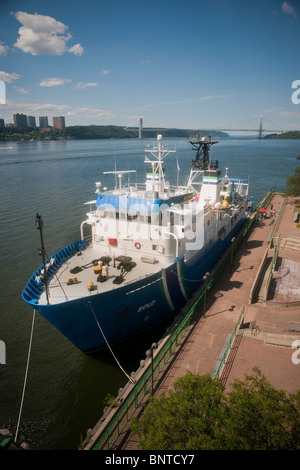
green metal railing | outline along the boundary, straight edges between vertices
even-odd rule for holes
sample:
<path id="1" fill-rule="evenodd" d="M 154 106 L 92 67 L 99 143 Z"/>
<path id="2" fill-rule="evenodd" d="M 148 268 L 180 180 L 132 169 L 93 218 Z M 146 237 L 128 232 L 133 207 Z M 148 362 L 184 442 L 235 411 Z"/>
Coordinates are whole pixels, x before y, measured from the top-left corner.
<path id="1" fill-rule="evenodd" d="M 269 202 L 272 198 L 275 193 L 273 190 L 267 193 L 266 194 L 261 202 L 258 204 L 257 209 L 261 208 L 265 208 Z"/>
<path id="2" fill-rule="evenodd" d="M 270 270 L 266 284 L 263 295 L 263 302 L 266 302 L 268 293 L 269 287 L 272 277 L 275 267 L 278 255 L 280 242 L 281 240 L 281 234 L 278 238 L 276 246 L 275 245 L 273 256 L 271 262 Z"/>
<path id="3" fill-rule="evenodd" d="M 242 311 L 239 318 L 229 342 L 228 343 L 216 372 L 214 378 L 219 378 L 222 370 L 227 358 L 233 342 L 236 336 L 238 330 L 243 321 L 244 313 L 245 306 L 243 306 Z"/>
<path id="4" fill-rule="evenodd" d="M 146 396 L 151 393 L 152 380 L 155 381 L 186 333 L 191 324 L 192 317 L 198 304 L 202 300 L 204 293 L 204 289 L 198 298 L 191 308 L 171 335 L 163 345 L 157 352 L 153 359 L 153 364 L 149 363 L 140 379 L 126 399 L 121 405 L 118 410 L 112 418 L 109 424 L 98 438 L 92 450 L 107 449 L 111 449 L 135 413 L 136 409 L 140 406 Z M 210 282 L 206 287 L 209 288 Z"/>
<path id="5" fill-rule="evenodd" d="M 268 243 L 270 243 L 273 238 L 274 233 L 277 226 L 279 222 L 283 209 L 285 205 L 286 199 L 286 197 L 285 197 L 275 221 L 274 226 L 268 238 Z"/>

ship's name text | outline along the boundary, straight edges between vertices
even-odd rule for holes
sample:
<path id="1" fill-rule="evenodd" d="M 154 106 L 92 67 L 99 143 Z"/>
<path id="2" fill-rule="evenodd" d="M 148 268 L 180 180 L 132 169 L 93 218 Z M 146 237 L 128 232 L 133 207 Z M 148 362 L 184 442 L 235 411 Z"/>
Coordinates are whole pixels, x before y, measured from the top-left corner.
<path id="1" fill-rule="evenodd" d="M 151 307 L 155 304 L 155 302 L 157 301 L 153 300 L 152 301 L 144 305 L 139 307 L 138 312 L 140 312 Z"/>

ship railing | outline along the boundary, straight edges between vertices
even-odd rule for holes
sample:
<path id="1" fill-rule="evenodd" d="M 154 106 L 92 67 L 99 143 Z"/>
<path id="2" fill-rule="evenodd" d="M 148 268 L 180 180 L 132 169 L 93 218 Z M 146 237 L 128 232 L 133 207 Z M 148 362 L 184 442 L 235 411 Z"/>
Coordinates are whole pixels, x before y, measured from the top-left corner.
<path id="1" fill-rule="evenodd" d="M 92 234 L 91 234 L 84 236 L 83 239 L 87 244 L 87 245 L 91 244 L 92 240 Z"/>
<path id="2" fill-rule="evenodd" d="M 179 194 L 185 194 L 187 191 L 187 187 L 185 186 L 170 185 L 169 187 L 171 191 Z"/>
<path id="3" fill-rule="evenodd" d="M 144 183 L 134 183 L 132 184 L 131 182 L 130 187 L 131 188 L 133 188 L 135 190 L 146 191 L 146 184 Z"/>
<path id="4" fill-rule="evenodd" d="M 220 137 L 218 136 L 220 135 L 211 135 L 209 132 L 209 131 L 204 134 L 190 135 L 187 140 L 191 143 L 206 142 L 219 142 Z"/>
<path id="5" fill-rule="evenodd" d="M 232 263 L 232 255 L 253 227 L 256 218 L 253 214 L 247 221 L 236 237 L 234 242 L 227 250 L 216 265 L 211 273 L 206 285 L 198 291 L 196 300 L 192 300 L 169 329 L 166 334 L 158 343 L 158 348 L 152 350 L 153 356 L 141 361 L 141 365 L 137 372 L 131 375 L 135 383 L 128 382 L 126 386 L 119 394 L 116 400 L 117 406 L 108 410 L 83 444 L 84 450 L 108 450 L 120 448 L 121 442 L 125 440 L 130 430 L 130 422 L 144 409 L 153 393 L 153 383 L 156 389 L 164 377 L 165 372 L 176 349 L 180 347 L 184 338 L 191 332 L 195 321 L 195 315 L 199 313 L 207 292 L 214 284 L 227 265 Z M 244 316 L 240 315 L 239 324 L 241 326 Z M 220 374 L 221 368 L 216 374 Z"/>
<path id="6" fill-rule="evenodd" d="M 146 190 L 146 185 L 143 183 L 135 183 L 134 185 L 130 185 L 130 187 L 133 190 L 142 192 L 141 197 L 146 197 L 148 193 Z M 186 186 L 178 185 L 172 185 L 168 184 L 166 187 L 172 192 L 182 194 L 186 193 Z"/>
<path id="7" fill-rule="evenodd" d="M 87 244 L 86 240 L 78 240 L 78 241 L 71 243 L 48 258 L 45 263 L 47 267 L 47 276 L 49 280 L 54 276 L 63 263 L 73 256 L 77 252 L 86 248 Z M 41 295 L 45 288 L 44 278 L 40 278 L 42 270 L 44 269 L 43 263 L 32 276 L 25 287 L 22 294 L 24 300 L 32 304 L 36 304 Z M 51 264 L 51 260 L 55 260 L 55 262 Z"/>

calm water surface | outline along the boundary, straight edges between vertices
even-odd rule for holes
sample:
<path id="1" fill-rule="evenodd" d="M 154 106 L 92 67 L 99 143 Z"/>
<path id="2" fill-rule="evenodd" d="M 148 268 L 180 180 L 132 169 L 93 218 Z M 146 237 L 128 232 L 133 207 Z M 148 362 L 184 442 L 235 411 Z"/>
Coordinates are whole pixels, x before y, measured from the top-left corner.
<path id="1" fill-rule="evenodd" d="M 8 428 L 15 434 L 19 411 L 25 372 L 33 311 L 22 299 L 21 295 L 24 285 L 42 261 L 37 252 L 40 245 L 39 233 L 34 225 L 37 211 L 43 216 L 46 249 L 49 256 L 67 244 L 79 238 L 79 226 L 89 208 L 83 204 L 95 198 L 94 190 L 96 180 L 109 188 L 114 184 L 114 176 L 101 174 L 105 171 L 135 169 L 137 174 L 130 174 L 131 181 L 145 182 L 144 147 L 152 144 L 153 140 L 119 140 L 63 141 L 23 143 L 0 143 L 0 210 L 1 220 L 0 239 L 1 261 L 0 284 L 1 288 L 0 339 L 6 343 L 6 365 L 0 364 L 0 428 Z M 37 314 L 35 325 L 25 398 L 18 437 L 28 442 L 32 449 L 77 449 L 81 439 L 85 437 L 87 429 L 94 426 L 103 413 L 103 401 L 108 393 L 116 396 L 119 388 L 124 386 L 128 381 L 109 353 L 87 356 L 81 353 L 45 320 Z M 298 163 L 296 158 L 300 153 L 300 141 L 259 140 L 252 138 L 229 138 L 212 147 L 212 159 L 218 159 L 222 175 L 229 167 L 229 176 L 245 178 L 250 177 L 250 193 L 257 204 L 272 185 L 279 191 L 284 189 L 287 176 L 292 174 Z M 185 139 L 164 139 L 169 148 L 178 150 L 176 154 L 170 154 L 165 161 L 167 179 L 173 184 L 177 182 L 176 161 L 177 157 L 180 168 L 180 183 L 184 183 L 189 172 L 191 159 L 196 155 Z M 129 374 L 136 369 L 153 341 L 158 339 L 162 331 L 155 331 L 115 351 L 119 361 Z"/>

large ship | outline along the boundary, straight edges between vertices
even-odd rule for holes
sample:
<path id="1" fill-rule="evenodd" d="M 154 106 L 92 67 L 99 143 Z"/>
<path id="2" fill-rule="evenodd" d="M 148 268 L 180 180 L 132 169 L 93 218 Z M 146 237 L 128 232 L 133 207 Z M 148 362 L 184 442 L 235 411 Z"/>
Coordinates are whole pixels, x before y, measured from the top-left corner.
<path id="1" fill-rule="evenodd" d="M 144 184 L 131 184 L 129 171 L 110 171 L 117 182 L 113 190 L 102 189 L 100 182 L 95 183 L 96 199 L 88 202 L 90 209 L 80 227 L 80 238 L 46 260 L 42 231 L 42 217 L 37 214 L 37 227 L 41 232 L 43 263 L 32 276 L 23 290 L 23 299 L 51 323 L 80 350 L 86 353 L 92 352 L 129 338 L 171 316 L 182 307 L 201 284 L 206 273 L 211 270 L 245 222 L 248 210 L 248 183 L 246 179 L 229 178 L 227 169 L 223 178 L 216 161 L 211 160 L 211 147 L 218 142 L 218 137 L 203 137 L 199 134 L 188 140 L 196 153 L 191 165 L 189 177 L 186 186 L 170 185 L 166 179 L 163 164 L 165 157 L 173 152 L 163 145 L 163 138 L 160 133 L 152 147 L 146 147 L 145 162 L 147 166 L 146 180 Z"/>

